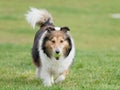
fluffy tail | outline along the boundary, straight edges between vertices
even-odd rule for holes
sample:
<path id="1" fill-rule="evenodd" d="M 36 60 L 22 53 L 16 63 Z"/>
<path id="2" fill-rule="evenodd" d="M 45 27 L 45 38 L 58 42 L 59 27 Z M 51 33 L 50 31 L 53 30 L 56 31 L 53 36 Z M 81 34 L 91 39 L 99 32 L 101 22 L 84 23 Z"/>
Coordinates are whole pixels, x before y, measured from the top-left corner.
<path id="1" fill-rule="evenodd" d="M 53 23 L 53 19 L 50 13 L 46 10 L 42 9 L 30 8 L 30 12 L 29 10 L 28 13 L 24 16 L 26 16 L 26 19 L 30 25 L 31 25 L 34 29 L 36 25 L 40 26 L 47 22 L 49 19 L 49 23 Z"/>

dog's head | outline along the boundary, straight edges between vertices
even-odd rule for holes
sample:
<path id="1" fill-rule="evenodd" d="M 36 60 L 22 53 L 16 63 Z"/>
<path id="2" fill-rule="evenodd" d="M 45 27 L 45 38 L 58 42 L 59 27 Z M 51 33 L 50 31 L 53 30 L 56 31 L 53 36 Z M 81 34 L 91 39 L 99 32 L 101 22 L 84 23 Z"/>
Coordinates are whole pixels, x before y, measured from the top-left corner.
<path id="1" fill-rule="evenodd" d="M 56 30 L 56 28 L 52 27 L 48 27 L 47 29 L 46 27 L 47 32 L 43 40 L 42 48 L 45 54 L 50 58 L 55 58 L 57 60 L 61 59 L 59 58 L 64 58 L 68 56 L 71 50 L 72 46 L 71 42 L 71 38 L 69 34 L 70 29 L 67 27 L 61 27 L 60 30 Z"/>

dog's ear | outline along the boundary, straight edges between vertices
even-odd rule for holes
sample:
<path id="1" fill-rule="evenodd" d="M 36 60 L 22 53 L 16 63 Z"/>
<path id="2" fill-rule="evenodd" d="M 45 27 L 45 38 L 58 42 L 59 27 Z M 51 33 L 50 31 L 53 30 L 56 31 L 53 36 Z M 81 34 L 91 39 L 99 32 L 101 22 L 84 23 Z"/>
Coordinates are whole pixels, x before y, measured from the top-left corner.
<path id="1" fill-rule="evenodd" d="M 68 31 L 70 31 L 69 27 L 64 26 L 66 27 L 61 27 L 61 31 L 65 32 L 66 33 Z"/>
<path id="2" fill-rule="evenodd" d="M 52 27 L 47 27 L 46 29 L 50 34 L 50 32 L 56 30 Z"/>

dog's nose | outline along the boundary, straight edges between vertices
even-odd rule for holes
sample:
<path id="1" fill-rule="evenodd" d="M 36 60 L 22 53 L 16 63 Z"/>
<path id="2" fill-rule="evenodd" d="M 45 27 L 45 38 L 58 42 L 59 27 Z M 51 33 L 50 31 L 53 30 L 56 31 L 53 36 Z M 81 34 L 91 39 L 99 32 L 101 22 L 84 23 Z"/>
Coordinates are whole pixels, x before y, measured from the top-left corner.
<path id="1" fill-rule="evenodd" d="M 57 48 L 55 52 L 57 53 L 55 54 L 57 54 L 61 53 L 60 52 L 59 48 L 58 50 Z"/>

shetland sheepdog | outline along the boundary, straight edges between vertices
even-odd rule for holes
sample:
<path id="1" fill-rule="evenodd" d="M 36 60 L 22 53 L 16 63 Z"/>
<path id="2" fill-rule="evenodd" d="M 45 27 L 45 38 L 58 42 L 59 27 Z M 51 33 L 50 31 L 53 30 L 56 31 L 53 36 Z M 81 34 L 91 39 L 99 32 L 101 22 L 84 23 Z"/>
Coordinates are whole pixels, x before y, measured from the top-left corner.
<path id="1" fill-rule="evenodd" d="M 34 63 L 36 67 L 36 76 L 37 78 L 41 78 L 43 81 L 44 86 L 50 86 L 54 83 L 57 83 L 62 81 L 65 80 L 66 76 L 68 73 L 69 69 L 72 64 L 75 55 L 75 51 L 74 42 L 72 36 L 70 35 L 70 31 L 69 27 L 63 26 L 65 27 L 56 27 L 54 24 L 53 19 L 50 13 L 46 10 L 42 9 L 30 8 L 30 10 L 26 15 L 26 19 L 30 25 L 34 28 L 36 27 L 34 26 L 39 26 L 40 28 L 36 33 L 34 40 L 32 51 L 32 58 Z"/>

